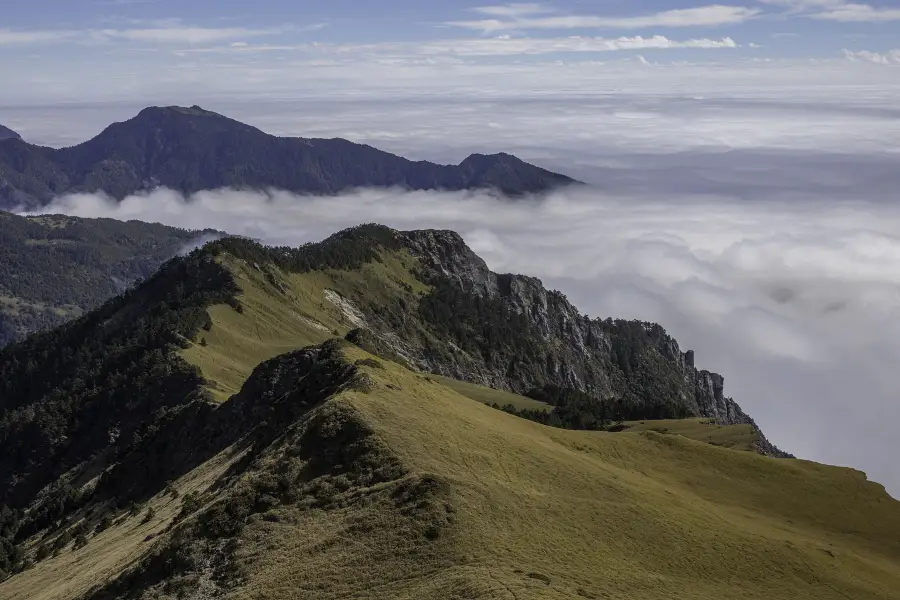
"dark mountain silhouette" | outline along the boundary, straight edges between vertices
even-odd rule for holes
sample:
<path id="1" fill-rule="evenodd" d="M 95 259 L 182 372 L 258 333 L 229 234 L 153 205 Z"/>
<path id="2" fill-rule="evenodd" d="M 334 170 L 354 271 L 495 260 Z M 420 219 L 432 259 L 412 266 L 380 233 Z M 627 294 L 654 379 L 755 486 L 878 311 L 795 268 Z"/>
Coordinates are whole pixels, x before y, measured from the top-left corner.
<path id="1" fill-rule="evenodd" d="M 112 124 L 96 137 L 80 145 L 58 150 L 34 146 L 14 138 L 0 142 L 0 206 L 47 204 L 55 195 L 70 192 L 104 192 L 120 200 L 131 193 L 163 186 L 188 194 L 202 190 L 223 187 L 260 189 L 274 188 L 309 194 L 333 194 L 354 187 L 391 187 L 457 190 L 493 188 L 511 196 L 539 192 L 576 182 L 568 177 L 536 167 L 508 154 L 472 155 L 457 166 L 439 165 L 425 161 L 411 161 L 369 146 L 339 139 L 278 138 L 248 125 L 196 107 L 149 107 L 128 121 Z"/>
<path id="2" fill-rule="evenodd" d="M 11 139 L 21 139 L 20 135 L 14 131 L 0 124 L 0 140 Z"/>

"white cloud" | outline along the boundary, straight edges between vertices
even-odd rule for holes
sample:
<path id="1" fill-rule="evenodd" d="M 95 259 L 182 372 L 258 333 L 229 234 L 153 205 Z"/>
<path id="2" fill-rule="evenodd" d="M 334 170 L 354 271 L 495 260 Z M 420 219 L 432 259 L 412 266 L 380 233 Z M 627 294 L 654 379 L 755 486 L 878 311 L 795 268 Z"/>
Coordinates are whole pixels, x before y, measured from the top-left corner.
<path id="1" fill-rule="evenodd" d="M 381 60 L 388 58 L 395 64 L 421 64 L 422 57 L 429 59 L 440 56 L 455 57 L 536 55 L 559 53 L 590 53 L 650 49 L 720 49 L 737 48 L 738 44 L 730 37 L 715 39 L 708 38 L 677 40 L 660 35 L 610 38 L 579 36 L 555 37 L 514 37 L 507 34 L 490 38 L 468 39 L 449 39 L 426 42 L 390 42 L 371 44 L 324 44 L 285 46 L 262 44 L 232 44 L 227 47 L 202 48 L 194 49 L 195 53 L 229 53 L 290 52 L 313 53 L 319 56 L 332 54 L 348 57 L 375 58 Z"/>
<path id="2" fill-rule="evenodd" d="M 880 53 L 868 51 L 856 51 L 844 50 L 845 57 L 852 61 L 858 61 L 871 63 L 881 65 L 900 65 L 900 49 L 895 49 L 884 53 Z"/>
<path id="3" fill-rule="evenodd" d="M 534 3 L 510 3 L 512 4 L 476 7 L 472 9 L 475 12 L 492 16 L 514 18 L 538 14 L 553 12 L 553 10 L 542 4 Z"/>
<path id="4" fill-rule="evenodd" d="M 45 210 L 81 216 L 156 221 L 187 227 L 212 227 L 261 238 L 275 244 L 295 244 L 320 239 L 338 229 L 361 222 L 379 222 L 399 228 L 437 227 L 458 230 L 495 270 L 533 274 L 566 293 L 580 308 L 593 316 L 639 318 L 661 322 L 687 348 L 697 349 L 697 365 L 721 372 L 726 377 L 726 393 L 733 395 L 776 443 L 807 458 L 861 467 L 898 494 L 900 485 L 893 460 L 899 450 L 894 429 L 900 413 L 895 397 L 895 373 L 900 351 L 900 210 L 895 206 L 816 199 L 808 202 L 753 202 L 716 198 L 682 197 L 667 190 L 663 179 L 652 194 L 623 195 L 600 190 L 573 190 L 525 201 L 504 201 L 484 194 L 362 190 L 336 197 L 308 198 L 275 191 L 264 193 L 223 190 L 198 193 L 187 200 L 172 191 L 160 190 L 115 204 L 101 196 L 80 194 L 61 198 Z"/>
<path id="5" fill-rule="evenodd" d="M 282 34 L 290 30 L 285 28 L 254 29 L 242 28 L 172 27 L 160 28 L 114 29 L 93 30 L 88 34 L 116 40 L 126 40 L 134 42 L 145 42 L 155 44 L 187 44 L 192 45 L 212 43 L 244 38 L 272 36 Z"/>
<path id="6" fill-rule="evenodd" d="M 585 15 L 558 15 L 538 16 L 533 14 L 511 15 L 506 19 L 492 19 L 461 21 L 452 21 L 449 25 L 486 32 L 505 30 L 562 29 L 612 28 L 617 29 L 635 29 L 656 27 L 663 28 L 715 26 L 742 23 L 759 15 L 761 11 L 746 7 L 722 5 L 710 5 L 701 7 L 671 10 L 653 14 L 630 17 L 608 17 Z"/>
<path id="7" fill-rule="evenodd" d="M 71 30 L 22 30 L 0 29 L 0 45 L 48 45 L 68 43 L 97 44 L 119 41 L 164 45 L 191 45 L 208 44 L 246 38 L 275 36 L 291 32 L 306 31 L 321 29 L 325 25 L 319 24 L 299 28 L 291 26 L 256 29 L 252 28 L 232 27 L 224 28 L 187 26 L 175 23 L 162 26 L 133 28 L 114 28 Z"/>
<path id="8" fill-rule="evenodd" d="M 506 37 L 482 40 L 460 40 L 420 44 L 415 50 L 423 54 L 450 54 L 460 56 L 518 55 L 533 55 L 557 53 L 588 53 L 627 50 L 666 49 L 682 49 L 686 48 L 703 49 L 736 48 L 737 44 L 731 38 L 707 39 L 672 40 L 664 36 L 658 35 L 650 37 L 639 36 L 612 38 L 598 38 L 576 36 L 563 38 L 510 38 Z"/>
<path id="9" fill-rule="evenodd" d="M 818 19 L 845 22 L 883 22 L 900 20 L 900 9 L 896 8 L 878 8 L 865 4 L 845 4 L 820 13 L 813 14 L 812 17 Z"/>
<path id="10" fill-rule="evenodd" d="M 38 30 L 13 30 L 12 29 L 0 29 L 0 46 L 9 45 L 25 45 L 55 43 L 68 41 L 74 38 L 78 37 L 76 32 L 68 31 Z"/>
<path id="11" fill-rule="evenodd" d="M 894 8 L 881 8 L 869 4 L 849 2 L 845 0 L 757 0 L 763 3 L 783 7 L 791 14 L 802 14 L 814 19 L 844 22 L 883 22 L 900 20 L 900 9 Z"/>

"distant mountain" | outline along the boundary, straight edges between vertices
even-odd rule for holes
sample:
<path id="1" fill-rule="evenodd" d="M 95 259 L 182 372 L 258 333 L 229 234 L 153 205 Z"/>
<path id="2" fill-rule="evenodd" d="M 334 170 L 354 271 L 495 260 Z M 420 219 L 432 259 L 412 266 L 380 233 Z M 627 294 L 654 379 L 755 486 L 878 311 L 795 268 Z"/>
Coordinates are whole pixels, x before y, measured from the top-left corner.
<path id="1" fill-rule="evenodd" d="M 0 140 L 13 139 L 21 139 L 20 135 L 14 131 L 0 124 Z"/>
<path id="2" fill-rule="evenodd" d="M 149 276 L 165 261 L 204 234 L 171 227 L 134 221 L 124 222 L 108 219 L 82 219 L 60 216 L 21 217 L 0 211 L 0 347 L 23 338 L 28 334 L 60 324 L 97 306 L 123 290 L 137 279 Z"/>
<path id="3" fill-rule="evenodd" d="M 508 154 L 472 155 L 457 166 L 445 166 L 423 161 L 415 162 L 368 146 L 341 139 L 278 138 L 242 123 L 197 107 L 146 108 L 133 119 L 109 126 L 96 137 L 78 146 L 57 150 L 30 145 L 20 140 L 0 141 L 0 206 L 45 204 L 60 193 L 103 191 L 118 199 L 138 191 L 164 186 L 188 194 L 202 190 L 223 187 L 262 189 L 275 188 L 306 194 L 332 194 L 358 186 L 459 190 L 493 187 L 509 195 L 534 193 L 577 182 L 568 177 L 536 167 Z"/>

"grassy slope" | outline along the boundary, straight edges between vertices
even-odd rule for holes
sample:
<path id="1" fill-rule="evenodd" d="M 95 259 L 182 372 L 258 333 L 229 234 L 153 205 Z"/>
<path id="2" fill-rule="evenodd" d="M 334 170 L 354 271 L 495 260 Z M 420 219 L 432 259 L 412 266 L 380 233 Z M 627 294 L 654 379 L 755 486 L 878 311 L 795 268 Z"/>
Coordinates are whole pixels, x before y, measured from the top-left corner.
<path id="1" fill-rule="evenodd" d="M 528 597 L 731 598 L 900 598 L 900 506 L 859 472 L 798 461 L 779 461 L 644 430 L 664 428 L 667 432 L 739 449 L 752 444 L 752 432 L 706 425 L 700 420 L 630 423 L 630 432 L 611 434 L 555 430 L 519 419 L 469 400 L 499 402 L 498 391 L 436 378 L 443 386 L 386 362 L 389 371 L 369 370 L 381 383 L 372 394 L 350 394 L 345 398 L 416 471 L 435 474 L 452 486 L 458 517 L 450 553 L 416 569 L 397 556 L 377 552 L 377 547 L 400 543 L 390 525 L 395 516 L 373 507 L 323 520 L 306 514 L 293 528 L 257 522 L 246 535 L 267 549 L 254 552 L 247 586 L 234 597 L 330 597 L 335 590 L 367 597 L 507 597 L 511 591 L 521 600 Z M 365 292 L 377 303 L 386 281 L 410 281 L 403 261 L 390 258 L 382 265 L 370 265 L 363 275 L 341 272 L 288 277 L 293 302 L 286 304 L 256 270 L 240 268 L 246 311 L 240 315 L 228 307 L 216 307 L 208 346 L 191 349 L 207 376 L 219 365 L 238 359 L 233 374 L 213 375 L 234 390 L 257 362 L 293 345 L 300 346 L 329 337 L 332 329 L 341 335 L 354 326 L 321 292 L 333 288 L 352 299 Z M 376 525 L 368 542 L 347 539 L 348 527 L 361 519 Z M 357 574 L 357 563 L 378 576 Z M 319 329 L 291 312 L 321 324 Z"/>
<path id="2" fill-rule="evenodd" d="M 292 350 L 319 343 L 335 335 L 342 336 L 357 326 L 336 306 L 325 297 L 324 290 L 335 290 L 353 302 L 385 303 L 398 294 L 402 285 L 408 285 L 415 291 L 425 291 L 425 287 L 410 275 L 411 259 L 407 254 L 384 254 L 382 263 L 367 264 L 358 271 L 340 271 L 312 272 L 300 275 L 273 272 L 284 288 L 279 289 L 258 269 L 241 261 L 229 259 L 226 266 L 235 274 L 242 293 L 239 297 L 244 309 L 241 314 L 225 304 L 212 307 L 209 312 L 214 325 L 210 331 L 200 333 L 206 340 L 206 346 L 197 343 L 183 352 L 182 357 L 200 368 L 205 378 L 211 382 L 210 389 L 220 402 L 238 391 L 254 367 L 265 360 Z"/>
<path id="3" fill-rule="evenodd" d="M 148 501 L 137 516 L 119 518 L 113 526 L 90 538 L 89 545 L 75 551 L 71 542 L 59 555 L 43 560 L 36 566 L 0 584 L 0 600 L 67 600 L 80 597 L 100 582 L 114 577 L 143 556 L 153 544 L 147 537 L 159 535 L 180 511 L 183 502 L 163 492 Z M 229 448 L 173 483 L 172 487 L 182 496 L 192 492 L 200 493 L 208 489 L 242 455 Z M 147 508 L 153 510 L 153 518 L 145 522 Z M 36 541 L 32 541 L 32 548 L 40 544 Z"/>
<path id="4" fill-rule="evenodd" d="M 418 471 L 431 473 L 451 485 L 458 524 L 455 534 L 456 565 L 440 575 L 449 579 L 463 575 L 485 589 L 478 597 L 567 598 L 900 598 L 900 505 L 858 471 L 793 460 L 777 460 L 651 432 L 619 433 L 573 432 L 544 427 L 460 398 L 455 392 L 390 364 L 388 371 L 369 371 L 381 384 L 370 394 L 350 393 L 350 401 L 397 454 Z"/>
<path id="5" fill-rule="evenodd" d="M 626 430 L 631 432 L 646 431 L 653 431 L 666 434 L 679 435 L 692 439 L 736 450 L 755 451 L 755 444 L 758 440 L 758 435 L 750 425 L 720 426 L 710 419 L 700 418 L 688 418 L 690 419 L 624 422 Z M 463 396 L 488 405 L 497 404 L 501 406 L 511 404 L 518 409 L 529 409 L 550 411 L 553 407 L 545 403 L 523 396 L 437 375 L 432 374 L 427 376 L 440 384 L 448 387 Z"/>
<path id="6" fill-rule="evenodd" d="M 738 450 L 755 451 L 755 444 L 759 438 L 758 433 L 749 425 L 736 425 L 724 426 L 716 424 L 713 420 L 705 418 L 690 418 L 675 420 L 637 421 L 624 423 L 629 432 L 650 431 L 660 433 L 678 435 L 715 445 Z"/>
<path id="7" fill-rule="evenodd" d="M 519 410 L 528 409 L 550 411 L 553 407 L 543 402 L 508 392 L 491 388 L 438 375 L 432 374 L 428 377 L 466 397 L 488 405 L 497 404 L 502 407 L 510 404 Z"/>
<path id="8" fill-rule="evenodd" d="M 459 393 L 483 400 L 488 391 L 455 384 L 456 389 L 382 360 L 383 368 L 362 367 L 376 383 L 370 393 L 344 392 L 324 407 L 349 413 L 371 428 L 407 469 L 411 482 L 429 475 L 439 483 L 438 499 L 422 500 L 417 507 L 447 515 L 438 539 L 423 539 L 414 519 L 398 508 L 396 484 L 346 491 L 355 500 L 335 510 L 280 508 L 276 519 L 255 519 L 244 529 L 239 557 L 247 577 L 229 596 L 240 599 L 311 598 L 615 598 L 756 599 L 900 598 L 900 505 L 858 471 L 793 460 L 776 460 L 642 429 L 662 426 L 669 431 L 737 447 L 748 441 L 732 430 L 713 433 L 699 421 L 635 423 L 624 433 L 576 432 L 549 428 L 499 412 Z M 195 344 L 183 354 L 201 367 L 222 398 L 238 387 L 257 363 L 286 350 L 318 341 L 356 326 L 322 295 L 323 288 L 336 289 L 351 300 L 364 293 L 376 301 L 409 276 L 401 256 L 354 274 L 336 272 L 289 277 L 286 294 L 277 290 L 252 266 L 232 264 L 241 279 L 243 314 L 227 306 L 214 307 L 206 346 Z M 133 518 L 101 534 L 80 551 L 67 551 L 0 585 L 0 598 L 72 599 L 148 549 L 143 536 L 162 529 L 177 509 L 167 497 L 156 497 L 156 520 L 142 527 Z M 175 487 L 207 486 L 232 458 L 219 457 L 184 477 Z M 369 357 L 361 350 L 347 349 L 351 361 Z"/>

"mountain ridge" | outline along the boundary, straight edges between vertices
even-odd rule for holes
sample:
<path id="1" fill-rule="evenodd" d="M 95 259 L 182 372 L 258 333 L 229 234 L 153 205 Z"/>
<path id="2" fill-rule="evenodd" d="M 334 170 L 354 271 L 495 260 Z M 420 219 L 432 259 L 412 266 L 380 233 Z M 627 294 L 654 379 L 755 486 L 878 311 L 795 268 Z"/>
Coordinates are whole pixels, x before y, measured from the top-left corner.
<path id="1" fill-rule="evenodd" d="M 8 139 L 21 139 L 21 136 L 16 132 L 1 124 L 0 125 L 0 141 Z"/>
<path id="2" fill-rule="evenodd" d="M 325 139 L 278 137 L 227 117 L 197 107 L 147 107 L 131 119 L 109 125 L 97 136 L 80 144 L 60 149 L 37 147 L 18 139 L 0 141 L 0 207 L 44 205 L 60 194 L 80 192 L 103 192 L 117 199 L 162 185 L 188 195 L 202 190 L 229 187 L 244 189 L 281 189 L 301 194 L 331 195 L 357 187 L 393 187 L 422 190 L 494 189 L 511 196 L 538 193 L 579 182 L 530 164 L 508 154 L 483 155 L 473 154 L 457 165 L 439 165 L 425 161 L 412 161 L 372 147 L 339 138 Z"/>
<path id="3" fill-rule="evenodd" d="M 171 260 L 145 281 L 80 318 L 0 351 L 0 599 L 81 600 L 230 597 L 301 598 L 491 598 L 628 597 L 637 599 L 746 597 L 895 600 L 900 560 L 900 505 L 858 471 L 766 456 L 764 446 L 747 452 L 657 431 L 616 432 L 603 415 L 665 415 L 718 408 L 722 393 L 700 384 L 693 362 L 658 325 L 587 318 L 532 278 L 492 273 L 456 233 L 433 230 L 406 232 L 365 224 L 298 248 L 269 248 L 244 238 L 224 238 Z M 523 390 L 536 387 L 547 392 L 559 427 L 546 427 L 465 398 L 430 374 L 435 371 Z M 716 419 L 741 419 L 737 404 L 725 402 Z M 553 396 L 553 386 L 571 389 L 570 395 Z M 587 396 L 593 406 L 565 404 Z"/>

